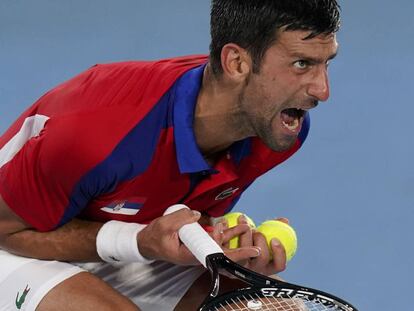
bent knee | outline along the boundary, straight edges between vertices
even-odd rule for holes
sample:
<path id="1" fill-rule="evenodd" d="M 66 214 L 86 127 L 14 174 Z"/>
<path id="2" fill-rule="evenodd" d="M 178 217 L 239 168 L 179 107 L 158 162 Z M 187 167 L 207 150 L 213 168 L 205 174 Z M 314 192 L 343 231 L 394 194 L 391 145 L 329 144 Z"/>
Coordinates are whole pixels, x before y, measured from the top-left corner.
<path id="1" fill-rule="evenodd" d="M 81 272 L 65 280 L 49 291 L 41 301 L 35 311 L 43 311 L 62 310 L 73 311 L 77 310 L 88 311 L 111 311 L 115 310 L 136 311 L 140 309 L 135 305 L 126 297 L 122 295 L 102 280 L 90 273 L 86 272 Z"/>

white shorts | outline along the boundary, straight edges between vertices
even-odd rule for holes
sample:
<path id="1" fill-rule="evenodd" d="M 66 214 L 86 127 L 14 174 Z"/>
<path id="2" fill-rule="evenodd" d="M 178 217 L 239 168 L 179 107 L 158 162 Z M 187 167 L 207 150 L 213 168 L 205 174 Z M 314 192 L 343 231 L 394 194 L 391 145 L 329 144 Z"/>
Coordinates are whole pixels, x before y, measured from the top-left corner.
<path id="1" fill-rule="evenodd" d="M 0 249 L 0 311 L 34 311 L 44 296 L 56 285 L 74 275 L 86 270 L 98 276 L 124 295 L 130 298 L 142 311 L 172 311 L 177 304 L 192 284 L 205 270 L 200 267 L 184 267 L 162 262 L 155 262 L 149 265 L 138 263 L 111 265 L 107 263 L 70 263 L 39 260 L 12 255 Z"/>

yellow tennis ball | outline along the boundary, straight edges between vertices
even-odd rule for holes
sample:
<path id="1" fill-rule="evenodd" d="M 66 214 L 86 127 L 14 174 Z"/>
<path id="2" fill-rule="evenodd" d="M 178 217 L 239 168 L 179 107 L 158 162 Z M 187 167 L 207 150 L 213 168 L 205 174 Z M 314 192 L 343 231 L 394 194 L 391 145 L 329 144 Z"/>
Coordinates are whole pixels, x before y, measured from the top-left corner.
<path id="1" fill-rule="evenodd" d="M 269 220 L 262 223 L 256 230 L 260 232 L 265 236 L 269 249 L 270 255 L 270 259 L 274 258 L 272 255 L 271 240 L 276 237 L 280 242 L 284 248 L 286 253 L 286 260 L 290 261 L 295 254 L 297 249 L 297 237 L 295 232 L 293 228 L 289 225 L 281 221 L 275 220 Z"/>
<path id="2" fill-rule="evenodd" d="M 228 226 L 230 229 L 238 224 L 238 218 L 242 215 L 244 215 L 247 221 L 248 225 L 252 228 L 256 228 L 256 226 L 252 219 L 250 218 L 246 215 L 242 213 L 238 212 L 233 212 L 226 214 L 222 217 L 227 220 Z M 231 249 L 238 248 L 239 246 L 239 237 L 237 236 L 232 238 L 229 242 L 229 248 Z"/>

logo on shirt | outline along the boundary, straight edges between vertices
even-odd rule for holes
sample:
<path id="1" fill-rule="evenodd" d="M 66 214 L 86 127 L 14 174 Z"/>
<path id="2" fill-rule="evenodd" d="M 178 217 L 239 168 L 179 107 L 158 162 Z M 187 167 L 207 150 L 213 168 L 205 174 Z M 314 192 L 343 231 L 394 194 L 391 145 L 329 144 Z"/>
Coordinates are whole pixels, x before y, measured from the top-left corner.
<path id="1" fill-rule="evenodd" d="M 99 209 L 105 212 L 113 214 L 128 215 L 132 216 L 137 214 L 143 205 L 143 201 L 145 201 L 145 199 L 141 198 L 131 198 L 129 199 L 124 201 L 120 201 L 118 200 L 107 205 Z"/>
<path id="2" fill-rule="evenodd" d="M 23 292 L 19 299 L 19 291 L 17 294 L 15 302 L 17 309 L 19 309 L 20 310 L 25 301 L 27 295 L 30 290 L 30 287 L 29 289 L 27 284 L 26 287 Z"/>
<path id="3" fill-rule="evenodd" d="M 227 198 L 231 196 L 239 190 L 239 188 L 237 187 L 232 187 L 230 188 L 225 190 L 218 195 L 216 196 L 215 200 L 222 200 Z"/>

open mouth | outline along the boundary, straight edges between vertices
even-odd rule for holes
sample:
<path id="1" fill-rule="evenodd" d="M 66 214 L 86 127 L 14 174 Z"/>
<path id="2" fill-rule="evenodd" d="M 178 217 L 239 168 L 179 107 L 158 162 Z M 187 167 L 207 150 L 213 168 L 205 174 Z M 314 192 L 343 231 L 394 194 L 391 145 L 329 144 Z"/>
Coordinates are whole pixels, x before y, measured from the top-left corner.
<path id="1" fill-rule="evenodd" d="M 284 127 L 290 131 L 290 132 L 295 133 L 299 132 L 300 130 L 304 115 L 305 115 L 306 111 L 301 109 L 293 108 L 289 108 L 281 111 L 281 120 Z"/>

